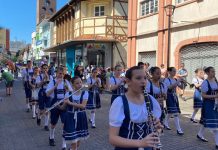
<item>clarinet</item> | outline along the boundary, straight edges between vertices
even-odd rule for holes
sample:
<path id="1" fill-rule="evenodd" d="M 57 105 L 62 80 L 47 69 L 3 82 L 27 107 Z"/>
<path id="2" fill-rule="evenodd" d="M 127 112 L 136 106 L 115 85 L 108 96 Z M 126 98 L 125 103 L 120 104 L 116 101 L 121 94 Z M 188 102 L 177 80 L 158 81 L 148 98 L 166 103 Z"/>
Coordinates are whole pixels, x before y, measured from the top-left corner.
<path id="1" fill-rule="evenodd" d="M 152 133 L 158 133 L 157 129 L 156 130 L 154 116 L 152 112 L 151 105 L 151 101 L 149 96 L 147 92 L 145 87 L 143 87 L 143 90 L 146 103 L 146 107 L 148 112 L 148 119 L 149 131 L 150 129 Z M 159 143 L 155 145 L 156 147 L 156 149 L 161 150 L 162 145 L 160 141 L 159 142 Z M 159 136 L 158 134 L 156 135 Z"/>

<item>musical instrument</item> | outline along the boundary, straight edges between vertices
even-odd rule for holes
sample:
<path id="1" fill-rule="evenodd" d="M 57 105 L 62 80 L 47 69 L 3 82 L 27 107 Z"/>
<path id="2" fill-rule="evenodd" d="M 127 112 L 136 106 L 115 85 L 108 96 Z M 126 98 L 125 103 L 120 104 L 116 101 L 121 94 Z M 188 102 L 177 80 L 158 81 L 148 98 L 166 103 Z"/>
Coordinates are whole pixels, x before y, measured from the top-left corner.
<path id="1" fill-rule="evenodd" d="M 62 103 L 67 99 L 70 97 L 84 88 L 84 86 L 82 87 L 76 91 L 72 92 L 72 94 L 71 94 L 67 97 L 66 97 L 63 99 L 55 103 L 42 114 L 43 115 L 47 113 Z"/>
<path id="2" fill-rule="evenodd" d="M 147 110 L 148 112 L 148 124 L 150 129 L 152 133 L 157 133 L 157 136 L 161 136 L 160 135 L 157 129 L 156 128 L 154 122 L 155 124 L 154 116 L 152 112 L 151 105 L 151 101 L 149 96 L 146 90 L 146 87 L 143 87 L 143 91 L 146 103 Z M 161 142 L 159 140 L 159 143 L 155 145 L 156 147 L 156 148 L 160 150 L 162 146 Z"/>
<path id="3" fill-rule="evenodd" d="M 195 85 L 191 83 L 187 82 L 189 81 L 183 80 L 182 79 L 181 83 L 188 84 L 191 89 L 194 87 L 195 87 Z"/>

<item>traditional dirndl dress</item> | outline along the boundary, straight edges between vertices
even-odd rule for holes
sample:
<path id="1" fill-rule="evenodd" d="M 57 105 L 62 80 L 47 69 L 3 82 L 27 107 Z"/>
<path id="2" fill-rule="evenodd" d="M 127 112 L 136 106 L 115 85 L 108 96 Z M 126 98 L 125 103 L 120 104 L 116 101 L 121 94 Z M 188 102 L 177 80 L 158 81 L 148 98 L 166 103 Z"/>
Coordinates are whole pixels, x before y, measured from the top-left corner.
<path id="1" fill-rule="evenodd" d="M 124 95 L 127 90 L 125 89 L 124 85 L 120 85 L 116 90 L 112 90 L 111 105 L 115 99 L 119 96 L 120 96 Z M 117 84 L 115 79 L 114 77 L 115 86 Z"/>
<path id="2" fill-rule="evenodd" d="M 88 100 L 86 107 L 86 109 L 90 110 L 101 108 L 101 103 L 99 91 L 99 88 L 95 86 L 93 86 L 93 87 L 89 89 L 89 93 Z M 93 78 L 89 78 L 91 79 L 91 84 L 93 84 L 92 79 Z"/>
<path id="3" fill-rule="evenodd" d="M 129 139 L 136 139 L 140 140 L 142 139 L 151 133 L 148 122 L 136 123 L 132 122 L 130 118 L 130 111 L 128 101 L 125 95 L 123 95 L 122 98 L 124 110 L 125 117 L 122 124 L 120 128 L 119 135 L 121 137 Z M 115 150 L 137 150 L 140 148 L 125 148 L 115 147 Z M 152 148 L 144 148 L 144 150 L 152 150 Z M 153 110 L 153 106 L 151 102 L 151 106 Z"/>
<path id="4" fill-rule="evenodd" d="M 200 123 L 204 125 L 205 128 L 218 129 L 218 111 L 216 110 L 214 110 L 215 100 L 214 98 L 214 100 L 210 99 L 205 99 L 204 97 L 203 101 L 203 105 L 202 107 L 201 118 Z M 210 84 L 208 80 L 206 80 L 207 84 L 208 84 L 208 88 L 207 95 L 214 95 L 215 93 L 216 92 L 212 89 Z"/>
<path id="5" fill-rule="evenodd" d="M 84 109 L 74 108 L 70 106 L 68 106 L 67 109 L 65 116 L 65 118 L 63 130 L 63 138 L 68 142 L 75 143 L 79 141 L 79 140 L 83 140 L 88 138 L 89 137 L 88 126 L 86 113 Z M 79 103 L 82 104 L 83 98 L 83 96 L 85 92 L 84 90 L 81 95 Z M 70 98 L 68 99 L 72 102 L 75 102 L 71 96 Z M 71 95 L 71 93 L 69 94 Z"/>
<path id="6" fill-rule="evenodd" d="M 193 107 L 196 108 L 202 108 L 203 100 L 202 101 L 201 90 L 199 88 L 195 88 L 194 97 L 194 103 Z"/>
<path id="7" fill-rule="evenodd" d="M 174 88 L 172 91 L 172 89 L 168 89 L 167 92 L 167 98 L 166 103 L 167 109 L 167 113 L 171 114 L 180 113 L 181 113 L 179 105 L 179 102 L 178 97 Z M 172 83 L 171 81 L 168 77 L 170 84 L 172 84 Z"/>

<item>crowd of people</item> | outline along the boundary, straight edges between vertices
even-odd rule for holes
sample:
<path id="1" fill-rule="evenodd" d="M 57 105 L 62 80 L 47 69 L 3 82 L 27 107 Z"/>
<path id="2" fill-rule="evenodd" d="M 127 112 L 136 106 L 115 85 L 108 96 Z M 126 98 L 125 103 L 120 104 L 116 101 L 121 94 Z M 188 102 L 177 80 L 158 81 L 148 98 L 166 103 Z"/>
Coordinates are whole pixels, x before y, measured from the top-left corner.
<path id="1" fill-rule="evenodd" d="M 60 117 L 63 132 L 62 139 L 62 149 L 66 150 L 68 143 L 71 150 L 78 150 L 81 140 L 86 140 L 89 136 L 89 122 L 92 129 L 96 129 L 96 114 L 101 106 L 101 99 L 100 94 L 110 91 L 111 97 L 111 104 L 109 114 L 109 142 L 114 146 L 116 150 L 144 150 L 161 149 L 161 144 L 160 137 L 164 130 L 171 130 L 169 120 L 173 117 L 176 129 L 176 133 L 179 137 L 185 134 L 180 124 L 180 115 L 179 96 L 184 100 L 184 92 L 188 82 L 186 80 L 188 73 L 183 63 L 178 71 L 174 67 L 165 68 L 163 63 L 160 67 L 152 67 L 147 63 L 139 62 L 137 66 L 125 69 L 121 65 L 117 65 L 113 68 L 100 68 L 92 66 L 85 68 L 78 66 L 75 69 L 74 73 L 68 73 L 66 66 L 58 66 L 55 70 L 54 66 L 49 67 L 46 63 L 39 67 L 33 67 L 31 61 L 28 61 L 26 68 L 22 70 L 23 81 L 26 97 L 26 104 L 27 112 L 32 111 L 32 116 L 36 121 L 37 126 L 41 126 L 41 120 L 44 119 L 43 124 L 45 131 L 49 131 L 49 146 L 55 146 L 55 129 Z M 198 133 L 196 133 L 197 138 L 203 142 L 209 142 L 204 136 L 205 127 L 213 130 L 216 147 L 218 150 L 218 112 L 218 83 L 215 77 L 215 71 L 213 67 L 208 67 L 204 69 L 198 68 L 195 71 L 196 75 L 193 79 L 192 83 L 195 88 L 193 99 L 193 114 L 189 121 L 197 123 L 195 116 L 201 108 L 201 118 L 200 122 L 201 126 Z"/>

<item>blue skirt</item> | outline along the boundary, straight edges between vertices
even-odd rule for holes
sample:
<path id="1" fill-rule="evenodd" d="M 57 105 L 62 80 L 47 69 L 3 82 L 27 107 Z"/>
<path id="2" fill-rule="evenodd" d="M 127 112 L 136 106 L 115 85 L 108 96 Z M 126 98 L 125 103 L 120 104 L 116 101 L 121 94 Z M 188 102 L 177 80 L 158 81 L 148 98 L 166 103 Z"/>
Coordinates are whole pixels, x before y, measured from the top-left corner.
<path id="1" fill-rule="evenodd" d="M 88 101 L 86 107 L 86 109 L 91 110 L 98 108 L 101 108 L 101 104 L 100 97 L 99 93 L 96 93 L 95 98 L 93 98 L 94 94 L 93 92 L 89 92 Z"/>
<path id="2" fill-rule="evenodd" d="M 217 128 L 218 130 L 218 113 L 215 109 L 214 111 L 214 107 L 215 101 L 211 100 L 203 100 L 203 104 L 202 109 L 201 119 L 200 123 L 204 125 L 205 128 L 211 128 L 215 129 Z"/>
<path id="3" fill-rule="evenodd" d="M 196 89 L 194 93 L 194 103 L 193 108 L 202 108 L 202 102 L 203 104 L 201 93 L 200 91 Z"/>
<path id="4" fill-rule="evenodd" d="M 72 112 L 68 112 L 65 114 L 65 118 L 63 130 L 63 137 L 64 137 L 66 141 L 73 143 L 78 142 L 76 141 L 87 139 L 89 137 L 88 126 L 86 113 L 85 111 L 81 111 L 81 112 L 74 113 Z"/>
<path id="5" fill-rule="evenodd" d="M 167 96 L 166 104 L 167 108 L 167 112 L 170 114 L 179 113 L 181 113 L 179 106 L 179 103 L 177 95 L 174 93 L 169 93 L 168 91 Z"/>

